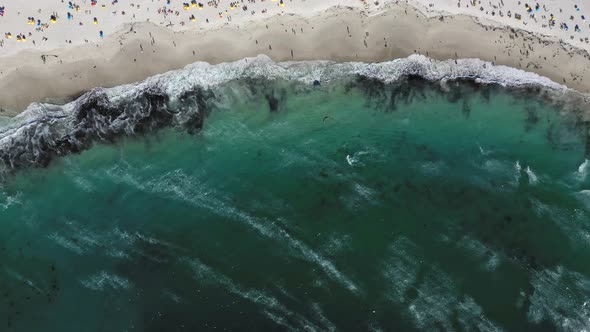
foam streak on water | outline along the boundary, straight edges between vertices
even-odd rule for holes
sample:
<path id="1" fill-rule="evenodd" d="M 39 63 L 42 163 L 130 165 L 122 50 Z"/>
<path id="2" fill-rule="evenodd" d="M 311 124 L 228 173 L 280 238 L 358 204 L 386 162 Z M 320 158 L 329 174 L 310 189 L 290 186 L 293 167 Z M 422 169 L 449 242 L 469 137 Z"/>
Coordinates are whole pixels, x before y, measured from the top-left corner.
<path id="1" fill-rule="evenodd" d="M 21 116 L 4 122 L 0 130 L 0 160 L 3 180 L 0 190 L 0 331 L 199 331 L 218 330 L 241 331 L 488 331 L 587 330 L 590 317 L 590 197 L 587 179 L 590 127 L 583 109 L 564 88 L 535 75 L 472 60 L 436 62 L 419 55 L 379 64 L 317 62 L 275 63 L 264 57 L 213 66 L 201 62 L 133 85 L 96 90 L 65 106 L 34 105 Z"/>
<path id="2" fill-rule="evenodd" d="M 292 236 L 273 221 L 267 220 L 259 220 L 245 212 L 241 211 L 217 198 L 213 190 L 206 191 L 195 196 L 191 195 L 192 190 L 189 188 L 199 187 L 203 188 L 191 178 L 181 172 L 177 171 L 171 174 L 166 174 L 158 179 L 145 182 L 131 178 L 132 171 L 125 170 L 122 178 L 114 178 L 118 181 L 122 181 L 144 191 L 165 194 L 172 194 L 172 199 L 180 199 L 196 206 L 207 209 L 215 213 L 243 222 L 262 235 L 286 245 L 303 258 L 315 264 L 329 276 L 341 284 L 352 292 L 358 294 L 360 290 L 351 279 L 338 270 L 334 264 L 306 245 Z"/>

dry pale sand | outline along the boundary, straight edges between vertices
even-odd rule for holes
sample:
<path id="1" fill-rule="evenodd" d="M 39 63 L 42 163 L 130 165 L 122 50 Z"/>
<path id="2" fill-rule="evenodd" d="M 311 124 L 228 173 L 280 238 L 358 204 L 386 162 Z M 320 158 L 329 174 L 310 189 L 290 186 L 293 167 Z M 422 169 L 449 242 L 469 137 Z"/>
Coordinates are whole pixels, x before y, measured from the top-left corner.
<path id="1" fill-rule="evenodd" d="M 375 12 L 367 12 L 357 7 L 336 7 L 311 17 L 295 15 L 274 16 L 263 21 L 253 22 L 236 27 L 227 26 L 207 31 L 175 31 L 150 23 L 136 23 L 108 37 L 100 44 L 88 44 L 50 52 L 44 64 L 38 51 L 24 51 L 14 56 L 4 57 L 0 64 L 0 115 L 15 115 L 33 101 L 57 102 L 99 86 L 112 86 L 141 80 L 152 75 L 179 68 L 196 61 L 216 63 L 235 60 L 264 53 L 276 61 L 328 59 L 338 61 L 354 61 L 373 62 L 384 61 L 419 53 L 436 59 L 475 58 L 535 72 L 584 93 L 590 93 L 590 69 L 587 65 L 590 57 L 586 51 L 561 41 L 556 37 L 548 37 L 509 27 L 503 27 L 464 15 L 427 17 L 412 6 L 390 4 Z"/>

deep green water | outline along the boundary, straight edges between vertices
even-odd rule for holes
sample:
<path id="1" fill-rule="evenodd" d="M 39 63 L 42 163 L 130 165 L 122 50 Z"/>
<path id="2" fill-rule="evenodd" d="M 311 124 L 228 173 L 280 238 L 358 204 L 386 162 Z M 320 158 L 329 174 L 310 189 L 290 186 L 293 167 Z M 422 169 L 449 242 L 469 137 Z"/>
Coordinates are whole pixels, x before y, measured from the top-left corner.
<path id="1" fill-rule="evenodd" d="M 522 95 L 491 86 L 475 92 L 466 86 L 454 101 L 424 86 L 394 110 L 382 104 L 375 94 L 335 87 L 288 95 L 277 113 L 270 113 L 265 100 L 233 101 L 209 115 L 202 132 L 193 136 L 170 128 L 141 139 L 131 139 L 54 161 L 48 169 L 23 170 L 0 188 L 0 331 L 182 331 L 229 330 L 256 331 L 304 330 L 390 331 L 435 330 L 581 331 L 590 327 L 590 193 L 584 167 L 586 131 L 576 115 L 542 103 L 534 94 Z"/>

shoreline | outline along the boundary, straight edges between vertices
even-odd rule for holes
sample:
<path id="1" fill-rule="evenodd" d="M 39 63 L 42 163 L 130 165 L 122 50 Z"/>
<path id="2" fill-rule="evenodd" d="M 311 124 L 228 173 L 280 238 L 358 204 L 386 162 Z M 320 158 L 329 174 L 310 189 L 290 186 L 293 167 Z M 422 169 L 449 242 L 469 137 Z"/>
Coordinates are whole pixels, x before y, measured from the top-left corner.
<path id="1" fill-rule="evenodd" d="M 590 93 L 590 70 L 583 65 L 590 57 L 588 52 L 557 40 L 523 30 L 488 25 L 480 18 L 461 15 L 427 17 L 420 9 L 407 5 L 387 4 L 374 14 L 358 8 L 346 7 L 334 7 L 322 14 L 306 17 L 295 15 L 275 16 L 265 20 L 251 22 L 243 27 L 222 27 L 205 31 L 174 31 L 148 23 L 127 24 L 126 28 L 108 37 L 100 44 L 89 44 L 50 52 L 58 57 L 47 57 L 45 65 L 41 59 L 42 52 L 24 51 L 15 56 L 4 57 L 0 69 L 0 116 L 12 116 L 21 112 L 32 102 L 64 101 L 97 87 L 111 87 L 140 81 L 152 76 L 183 67 L 199 60 L 215 64 L 265 54 L 275 61 L 329 60 L 339 62 L 382 62 L 406 57 L 412 54 L 422 54 L 436 60 L 474 58 L 536 73 L 584 94 Z"/>
<path id="2" fill-rule="evenodd" d="M 588 113 L 580 109 L 579 94 L 571 95 L 572 90 L 536 74 L 504 66 L 495 66 L 477 59 L 465 59 L 438 61 L 419 55 L 378 63 L 315 61 L 275 62 L 267 56 L 261 56 L 215 65 L 204 62 L 197 62 L 181 69 L 154 76 L 138 83 L 121 85 L 111 88 L 97 88 L 64 105 L 57 105 L 33 103 L 27 110 L 11 118 L 4 118 L 0 126 L 0 176 L 23 168 L 48 166 L 54 158 L 90 149 L 95 143 L 113 143 L 124 137 L 139 136 L 165 128 L 178 128 L 191 134 L 200 132 L 209 113 L 231 99 L 232 94 L 267 101 L 270 112 L 277 111 L 289 93 L 306 93 L 321 85 L 327 89 L 344 82 L 346 86 L 358 88 L 369 97 L 379 99 L 392 110 L 396 110 L 398 102 L 407 102 L 410 90 L 424 85 L 412 85 L 417 76 L 436 87 L 436 91 L 452 99 L 457 97 L 457 83 L 465 82 L 477 91 L 477 85 L 509 88 L 507 92 L 521 91 L 537 98 L 561 105 L 560 109 L 573 111 L 585 127 L 589 122 Z M 281 88 L 281 81 L 291 84 L 295 89 Z M 409 84 L 395 84 L 404 80 Z"/>

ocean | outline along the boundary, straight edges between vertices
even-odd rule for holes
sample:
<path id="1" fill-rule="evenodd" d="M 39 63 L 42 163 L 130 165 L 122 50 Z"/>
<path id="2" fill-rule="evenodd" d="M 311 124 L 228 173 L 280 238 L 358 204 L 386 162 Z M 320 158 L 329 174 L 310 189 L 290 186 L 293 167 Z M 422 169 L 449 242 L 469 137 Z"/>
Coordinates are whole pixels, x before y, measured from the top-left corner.
<path id="1" fill-rule="evenodd" d="M 2 331 L 414 331 L 582 331 L 590 328 L 590 209 L 588 124 L 581 104 L 563 96 L 568 94 L 532 81 L 540 78 L 517 72 L 519 80 L 487 64 L 473 62 L 468 75 L 450 62 L 436 64 L 439 75 L 457 74 L 446 80 L 436 79 L 413 59 L 393 80 L 383 80 L 388 70 L 352 64 L 364 72 L 334 74 L 340 65 L 325 63 L 271 65 L 264 58 L 244 67 L 196 67 L 151 79 L 148 83 L 94 91 L 65 106 L 35 104 L 22 116 L 0 122 L 0 156 L 3 178 L 0 190 L 0 326 Z M 209 80 L 222 76 L 226 81 L 196 86 L 192 79 Z M 494 80 L 504 76 L 511 84 Z"/>

